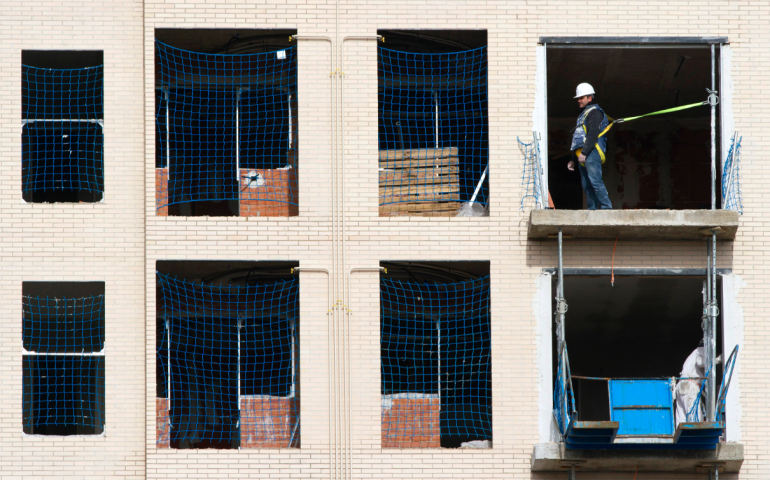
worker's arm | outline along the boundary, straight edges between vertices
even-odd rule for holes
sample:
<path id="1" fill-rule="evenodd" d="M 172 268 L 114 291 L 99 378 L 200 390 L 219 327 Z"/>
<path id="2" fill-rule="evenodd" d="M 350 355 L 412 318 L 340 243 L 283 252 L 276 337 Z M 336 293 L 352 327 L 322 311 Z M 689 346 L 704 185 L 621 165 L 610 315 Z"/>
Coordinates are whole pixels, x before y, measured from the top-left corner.
<path id="1" fill-rule="evenodd" d="M 586 128 L 586 135 L 585 142 L 582 149 L 581 156 L 587 157 L 594 149 L 600 133 L 600 128 L 603 115 L 599 110 L 595 109 L 588 114 L 584 124 Z"/>

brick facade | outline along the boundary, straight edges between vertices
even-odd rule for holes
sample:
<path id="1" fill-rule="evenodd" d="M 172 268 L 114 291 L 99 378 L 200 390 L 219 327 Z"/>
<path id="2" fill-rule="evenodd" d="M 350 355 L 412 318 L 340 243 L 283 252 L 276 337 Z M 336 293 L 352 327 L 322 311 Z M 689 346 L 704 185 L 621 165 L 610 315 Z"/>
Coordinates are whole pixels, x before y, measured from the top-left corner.
<path id="1" fill-rule="evenodd" d="M 718 244 L 718 268 L 731 269 L 738 292 L 734 308 L 741 320 L 740 386 L 740 442 L 746 447 L 742 472 L 720 478 L 763 480 L 770 477 L 770 383 L 767 379 L 770 347 L 768 328 L 770 262 L 767 258 L 770 210 L 767 183 L 770 110 L 765 106 L 770 86 L 770 8 L 767 2 L 604 1 L 520 2 L 493 0 L 484 2 L 300 1 L 251 0 L 198 2 L 157 0 L 92 3 L 46 0 L 38 2 L 1 2 L 3 34 L 0 75 L 0 220 L 0 369 L 0 478 L 12 480 L 24 478 L 338 478 L 350 471 L 351 478 L 500 478 L 552 480 L 568 474 L 531 472 L 532 446 L 543 441 L 538 426 L 542 365 L 537 324 L 540 275 L 557 264 L 554 242 L 526 239 L 529 202 L 521 210 L 522 155 L 516 138 L 531 138 L 537 101 L 537 44 L 540 36 L 727 36 L 730 42 L 734 125 L 743 136 L 743 215 L 736 240 Z M 159 409 L 155 393 L 156 262 L 160 260 L 234 260 L 298 260 L 302 266 L 330 269 L 331 275 L 316 271 L 301 273 L 301 449 L 262 447 L 237 450 L 174 450 L 157 444 Z M 343 52 L 344 104 L 332 103 L 333 84 L 330 43 L 324 40 L 298 40 L 298 131 L 302 132 L 296 165 L 296 208 L 250 217 L 175 217 L 156 211 L 154 34 L 161 28 L 297 29 L 299 35 L 332 37 L 334 50 Z M 345 316 L 333 306 L 346 295 L 334 289 L 353 267 L 375 267 L 383 260 L 435 261 L 474 260 L 490 262 L 492 309 L 492 400 L 494 447 L 483 451 L 429 448 L 390 449 L 382 443 L 378 273 L 352 272 Z M 371 40 L 342 40 L 345 36 L 375 35 L 378 29 L 483 29 L 488 32 L 490 217 L 478 218 L 379 217 L 378 181 L 377 49 Z M 21 282 L 32 281 L 104 281 L 106 290 L 106 431 L 103 436 L 43 437 L 22 435 Z M 21 50 L 104 50 L 105 196 L 100 204 L 26 204 L 21 201 Z M 620 240 L 613 256 L 613 241 L 568 241 L 564 261 L 570 267 L 661 268 L 705 268 L 705 248 L 701 242 Z M 706 473 L 639 472 L 636 480 L 705 478 Z M 578 473 L 580 480 L 633 478 L 633 472 Z M 339 232 L 344 211 L 344 268 L 333 263 L 343 249 Z M 333 207 L 334 188 L 345 198 L 344 209 Z M 329 368 L 345 359 L 347 367 L 334 378 Z M 332 175 L 344 149 L 344 174 Z M 344 126 L 332 122 L 332 116 L 344 109 Z M 337 328 L 338 322 L 349 322 L 349 329 Z"/>

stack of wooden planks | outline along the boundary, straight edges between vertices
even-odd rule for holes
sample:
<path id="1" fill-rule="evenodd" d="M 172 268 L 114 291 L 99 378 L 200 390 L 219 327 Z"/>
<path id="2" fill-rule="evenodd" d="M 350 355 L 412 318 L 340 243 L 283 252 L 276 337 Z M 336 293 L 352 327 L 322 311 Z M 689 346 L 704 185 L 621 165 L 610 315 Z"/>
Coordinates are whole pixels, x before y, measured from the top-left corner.
<path id="1" fill-rule="evenodd" d="M 459 160 L 457 147 L 447 147 L 435 149 L 390 150 L 379 150 L 379 208 L 380 216 L 454 216 L 461 205 L 459 189 Z"/>

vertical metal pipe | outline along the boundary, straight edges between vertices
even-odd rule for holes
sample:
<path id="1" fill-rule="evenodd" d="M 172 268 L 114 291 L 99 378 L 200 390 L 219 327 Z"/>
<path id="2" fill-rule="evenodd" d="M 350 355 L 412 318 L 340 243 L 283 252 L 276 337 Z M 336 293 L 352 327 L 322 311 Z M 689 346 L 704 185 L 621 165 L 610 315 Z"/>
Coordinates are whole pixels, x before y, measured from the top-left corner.
<path id="1" fill-rule="evenodd" d="M 236 187 L 236 191 L 240 196 L 240 180 L 241 182 L 240 168 L 240 112 L 241 88 L 238 88 L 237 93 L 236 100 L 235 123 L 235 165 Z M 238 204 L 238 214 L 240 217 L 240 198 Z"/>
<path id="2" fill-rule="evenodd" d="M 172 424 L 171 419 L 172 419 L 171 412 L 172 388 L 172 382 L 171 377 L 172 373 L 171 366 L 171 347 L 170 336 L 171 326 L 170 322 L 167 317 L 164 324 L 166 324 L 167 336 L 166 340 L 167 342 L 167 350 L 168 378 L 167 382 L 168 400 L 168 412 L 167 416 L 169 427 L 169 443 L 170 441 L 170 428 Z"/>
<path id="3" fill-rule="evenodd" d="M 562 229 L 559 227 L 558 236 L 558 288 L 557 309 L 559 322 L 558 325 L 559 332 L 557 346 L 558 344 L 558 359 L 561 360 L 566 340 L 565 333 L 564 287 L 563 278 L 563 238 Z M 564 365 L 560 372 L 561 392 L 564 412 L 559 412 L 560 415 L 567 412 L 568 408 L 566 402 L 567 396 L 566 391 L 567 387 L 566 376 L 566 358 Z"/>
<path id="4" fill-rule="evenodd" d="M 711 303 L 709 306 L 709 328 L 710 332 L 709 339 L 710 343 L 708 351 L 712 354 L 708 357 L 710 372 L 707 380 L 708 384 L 708 420 L 712 422 L 716 421 L 716 347 L 717 325 L 717 236 L 715 232 L 711 237 Z"/>
<path id="5" fill-rule="evenodd" d="M 432 91 L 435 105 L 435 118 L 434 116 L 435 124 L 434 128 L 435 138 L 435 148 L 438 149 L 439 147 L 439 113 L 438 96 L 438 92 Z"/>
<path id="6" fill-rule="evenodd" d="M 237 322 L 237 364 L 236 368 L 237 372 L 237 394 L 236 396 L 238 405 L 237 406 L 239 414 L 239 420 L 241 417 L 241 369 L 240 365 L 241 355 L 241 323 L 242 319 L 238 317 Z M 242 422 L 239 421 L 239 433 Z M 240 450 L 240 441 L 238 449 Z"/>
<path id="7" fill-rule="evenodd" d="M 291 100 L 291 94 L 288 94 L 287 96 L 288 130 L 288 141 L 287 150 L 291 149 L 292 139 L 292 123 Z"/>
<path id="8" fill-rule="evenodd" d="M 711 256 L 712 252 L 711 245 L 711 240 L 710 236 L 707 240 L 707 272 L 705 299 L 703 324 L 704 338 L 704 356 L 706 370 L 709 370 L 711 363 L 711 359 L 713 355 L 711 351 L 711 308 L 712 278 L 712 263 Z M 707 406 L 706 419 L 701 419 L 701 421 L 711 418 L 710 404 L 708 400 L 710 397 L 711 383 L 710 376 L 705 380 L 706 402 Z"/>
<path id="9" fill-rule="evenodd" d="M 714 210 L 716 203 L 716 106 L 715 102 L 712 102 L 711 109 L 711 209 Z M 711 44 L 711 91 L 714 92 L 716 88 L 715 61 L 715 45 Z M 716 98 L 716 93 L 712 93 L 711 98 Z"/>
<path id="10" fill-rule="evenodd" d="M 440 351 L 441 345 L 441 321 L 439 316 L 437 323 L 437 374 L 438 372 L 437 379 L 438 379 L 437 386 L 437 391 L 439 402 L 439 409 L 441 402 L 441 355 Z"/>
<path id="11" fill-rule="evenodd" d="M 164 95 L 166 102 L 166 168 L 169 169 L 169 176 L 170 174 L 170 120 L 169 116 L 170 110 L 169 103 L 170 95 L 168 90 L 164 90 Z M 168 198 L 167 201 L 168 204 Z"/>
<path id="12" fill-rule="evenodd" d="M 562 244 L 563 240 L 562 229 L 559 227 L 558 238 L 558 289 L 557 310 L 559 317 L 559 331 L 560 335 L 559 344 L 559 354 L 561 354 L 561 346 L 565 341 L 565 328 L 564 323 L 565 315 L 562 306 L 564 299 L 563 268 L 563 249 Z"/>

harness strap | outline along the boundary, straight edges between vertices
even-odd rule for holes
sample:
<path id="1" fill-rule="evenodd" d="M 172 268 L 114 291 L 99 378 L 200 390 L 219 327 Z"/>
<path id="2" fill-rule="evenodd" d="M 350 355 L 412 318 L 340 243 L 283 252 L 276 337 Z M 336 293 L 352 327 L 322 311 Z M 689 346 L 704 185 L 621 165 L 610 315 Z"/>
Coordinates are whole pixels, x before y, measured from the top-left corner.
<path id="1" fill-rule="evenodd" d="M 597 138 L 601 137 L 607 133 L 611 128 L 614 124 L 618 124 L 627 122 L 641 118 L 660 114 L 671 113 L 709 104 L 708 100 L 703 102 L 695 103 L 654 112 L 633 117 L 630 117 L 616 120 L 612 119 L 608 116 L 608 119 L 611 123 L 599 134 Z"/>

